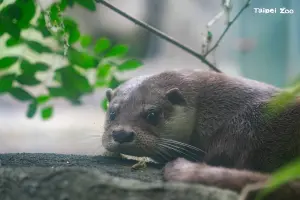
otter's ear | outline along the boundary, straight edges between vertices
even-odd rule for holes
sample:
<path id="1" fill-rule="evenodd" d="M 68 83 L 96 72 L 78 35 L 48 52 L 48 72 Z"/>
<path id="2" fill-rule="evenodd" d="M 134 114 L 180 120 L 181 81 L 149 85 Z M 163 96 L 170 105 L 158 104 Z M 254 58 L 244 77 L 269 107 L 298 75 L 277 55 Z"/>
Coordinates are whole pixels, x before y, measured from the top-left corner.
<path id="1" fill-rule="evenodd" d="M 113 94 L 113 90 L 110 88 L 109 87 L 106 91 L 106 97 L 109 103 L 111 101 Z"/>
<path id="2" fill-rule="evenodd" d="M 166 95 L 168 99 L 172 104 L 177 105 L 185 105 L 186 103 L 186 101 L 184 97 L 178 88 L 174 88 L 167 91 Z"/>

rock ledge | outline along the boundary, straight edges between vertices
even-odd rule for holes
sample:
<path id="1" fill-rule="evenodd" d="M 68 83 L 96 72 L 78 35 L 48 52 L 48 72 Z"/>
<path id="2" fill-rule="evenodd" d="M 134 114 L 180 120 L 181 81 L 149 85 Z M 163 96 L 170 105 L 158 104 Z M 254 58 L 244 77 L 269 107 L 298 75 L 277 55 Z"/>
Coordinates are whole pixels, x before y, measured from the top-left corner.
<path id="1" fill-rule="evenodd" d="M 151 200 L 155 199 L 174 200 L 178 199 L 193 200 L 234 200 L 238 199 L 238 195 L 233 192 L 205 186 L 201 185 L 194 185 L 179 183 L 164 183 L 161 179 L 161 166 L 155 165 L 151 165 L 145 170 L 135 171 L 131 171 L 130 167 L 135 162 L 127 160 L 121 160 L 97 156 L 66 155 L 54 154 L 0 154 L 1 165 L 0 172 L 0 200 L 15 200 L 19 199 L 26 200 L 96 200 L 108 199 L 111 200 L 116 199 L 129 200 Z"/>

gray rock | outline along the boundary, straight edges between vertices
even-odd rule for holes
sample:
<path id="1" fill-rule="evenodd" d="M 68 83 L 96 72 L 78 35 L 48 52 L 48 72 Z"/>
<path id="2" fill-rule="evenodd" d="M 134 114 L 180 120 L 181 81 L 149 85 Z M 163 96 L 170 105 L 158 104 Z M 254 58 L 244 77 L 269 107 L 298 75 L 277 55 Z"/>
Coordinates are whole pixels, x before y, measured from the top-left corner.
<path id="1" fill-rule="evenodd" d="M 92 200 L 108 199 L 111 200 L 116 199 L 129 200 L 148 200 L 161 199 L 168 200 L 183 199 L 188 200 L 192 199 L 203 200 L 234 200 L 238 198 L 237 194 L 233 192 L 196 184 L 172 183 L 166 183 L 161 180 L 161 170 L 162 166 L 151 164 L 146 170 L 131 171 L 131 167 L 134 161 L 96 156 L 62 155 L 56 154 L 2 154 L 0 157 L 1 162 L 0 175 L 0 200 L 13 200 L 17 199 L 28 200 Z"/>

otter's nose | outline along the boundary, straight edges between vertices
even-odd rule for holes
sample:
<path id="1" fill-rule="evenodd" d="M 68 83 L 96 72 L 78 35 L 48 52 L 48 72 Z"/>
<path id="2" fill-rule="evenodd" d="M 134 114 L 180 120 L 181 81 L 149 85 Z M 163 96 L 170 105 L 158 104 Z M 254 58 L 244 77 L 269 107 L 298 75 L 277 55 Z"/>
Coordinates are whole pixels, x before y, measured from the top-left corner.
<path id="1" fill-rule="evenodd" d="M 121 143 L 132 142 L 134 138 L 134 132 L 118 131 L 113 131 L 112 136 L 114 141 L 119 142 L 117 143 Z"/>

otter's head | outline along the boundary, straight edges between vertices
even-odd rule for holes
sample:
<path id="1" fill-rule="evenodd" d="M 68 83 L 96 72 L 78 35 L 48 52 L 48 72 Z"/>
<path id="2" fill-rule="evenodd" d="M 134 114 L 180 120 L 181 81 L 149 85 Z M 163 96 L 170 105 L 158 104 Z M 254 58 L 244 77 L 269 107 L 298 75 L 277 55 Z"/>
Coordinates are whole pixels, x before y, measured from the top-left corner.
<path id="1" fill-rule="evenodd" d="M 192 159 L 191 148 L 195 148 L 185 144 L 188 143 L 194 127 L 195 111 L 189 104 L 183 93 L 177 86 L 178 81 L 171 78 L 152 76 L 147 77 L 140 77 L 129 80 L 114 90 L 108 89 L 106 94 L 109 104 L 106 115 L 105 130 L 102 139 L 103 146 L 109 151 L 135 156 L 142 156 L 149 157 L 159 162 L 166 162 L 180 156 Z M 198 153 L 194 152 L 194 155 Z"/>

